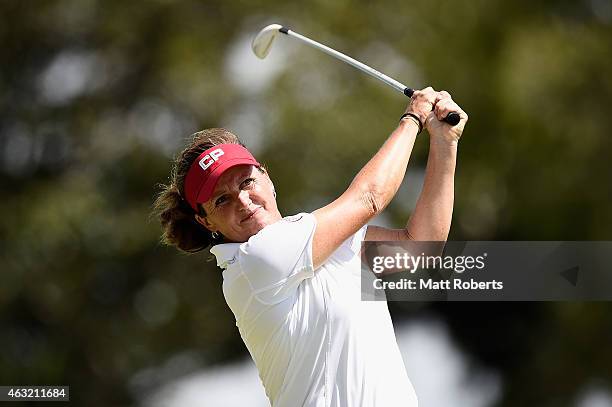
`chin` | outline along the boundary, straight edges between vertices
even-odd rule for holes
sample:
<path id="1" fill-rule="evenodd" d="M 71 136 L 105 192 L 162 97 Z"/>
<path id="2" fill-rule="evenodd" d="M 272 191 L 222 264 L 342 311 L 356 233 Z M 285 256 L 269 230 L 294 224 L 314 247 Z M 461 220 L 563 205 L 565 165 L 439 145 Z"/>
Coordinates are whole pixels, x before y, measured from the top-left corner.
<path id="1" fill-rule="evenodd" d="M 246 228 L 244 229 L 245 231 L 245 235 L 247 235 L 247 237 L 245 241 L 252 236 L 256 234 L 271 223 L 271 217 L 266 215 L 267 216 L 262 216 L 261 219 L 258 219 Z"/>
<path id="2" fill-rule="evenodd" d="M 263 221 L 261 222 L 256 223 L 258 224 L 253 225 L 253 229 L 251 229 L 255 232 L 252 234 L 256 234 L 268 225 L 268 222 Z"/>

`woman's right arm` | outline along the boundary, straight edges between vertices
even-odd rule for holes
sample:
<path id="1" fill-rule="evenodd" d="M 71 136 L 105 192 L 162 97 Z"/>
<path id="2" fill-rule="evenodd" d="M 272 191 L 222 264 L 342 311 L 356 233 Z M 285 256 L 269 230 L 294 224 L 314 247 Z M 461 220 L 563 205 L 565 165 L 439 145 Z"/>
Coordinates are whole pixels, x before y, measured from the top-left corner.
<path id="1" fill-rule="evenodd" d="M 415 120 L 405 117 L 379 150 L 359 172 L 345 192 L 338 198 L 329 204 L 313 212 L 318 224 L 313 239 L 313 263 L 315 268 L 319 267 L 347 238 L 351 236 L 385 208 L 395 195 L 404 177 L 419 127 Z M 429 87 L 423 90 L 415 92 L 406 111 L 414 113 L 419 117 L 426 117 L 431 110 L 436 98 L 436 91 Z"/>

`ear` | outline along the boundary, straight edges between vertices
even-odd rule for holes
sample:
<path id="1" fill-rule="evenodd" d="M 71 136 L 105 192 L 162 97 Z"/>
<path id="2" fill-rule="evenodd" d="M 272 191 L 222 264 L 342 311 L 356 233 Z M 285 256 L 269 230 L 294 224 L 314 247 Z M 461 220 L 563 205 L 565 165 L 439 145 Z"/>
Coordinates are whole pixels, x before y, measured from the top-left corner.
<path id="1" fill-rule="evenodd" d="M 203 217 L 197 214 L 195 216 L 196 221 L 207 229 L 212 232 L 216 231 L 216 228 L 214 224 L 210 222 L 206 216 Z"/>

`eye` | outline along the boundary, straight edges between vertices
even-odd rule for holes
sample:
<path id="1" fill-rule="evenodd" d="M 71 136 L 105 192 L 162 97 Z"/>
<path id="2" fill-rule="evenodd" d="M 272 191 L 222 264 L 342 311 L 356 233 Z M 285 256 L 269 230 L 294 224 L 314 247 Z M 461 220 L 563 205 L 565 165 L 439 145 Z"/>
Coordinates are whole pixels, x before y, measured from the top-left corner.
<path id="1" fill-rule="evenodd" d="M 227 199 L 228 198 L 224 195 L 221 196 L 215 200 L 215 206 L 218 206 L 225 202 Z"/>
<path id="2" fill-rule="evenodd" d="M 253 178 L 246 178 L 242 183 L 242 187 L 245 188 L 251 186 L 255 181 L 255 179 Z"/>

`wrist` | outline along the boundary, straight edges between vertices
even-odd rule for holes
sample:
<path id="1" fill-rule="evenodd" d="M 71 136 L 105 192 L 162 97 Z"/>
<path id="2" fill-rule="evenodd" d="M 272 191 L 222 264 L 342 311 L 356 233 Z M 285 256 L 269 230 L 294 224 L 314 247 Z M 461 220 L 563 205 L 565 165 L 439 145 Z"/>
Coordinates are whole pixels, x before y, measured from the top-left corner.
<path id="1" fill-rule="evenodd" d="M 411 123 L 415 126 L 417 127 L 417 134 L 418 134 L 422 131 L 423 127 L 423 123 L 416 114 L 415 114 L 411 112 L 408 112 L 403 114 L 400 118 L 400 124 L 405 123 Z"/>
<path id="2" fill-rule="evenodd" d="M 426 108 L 423 109 L 422 106 L 418 106 L 422 108 L 418 108 L 410 107 L 406 110 L 406 113 L 410 113 L 413 114 L 418 117 L 418 118 L 425 126 L 429 112 L 433 109 L 433 105 L 430 104 L 429 110 Z"/>
<path id="3" fill-rule="evenodd" d="M 430 136 L 430 148 L 442 150 L 456 150 L 458 147 L 458 142 L 459 140 L 453 137 L 435 136 Z"/>

